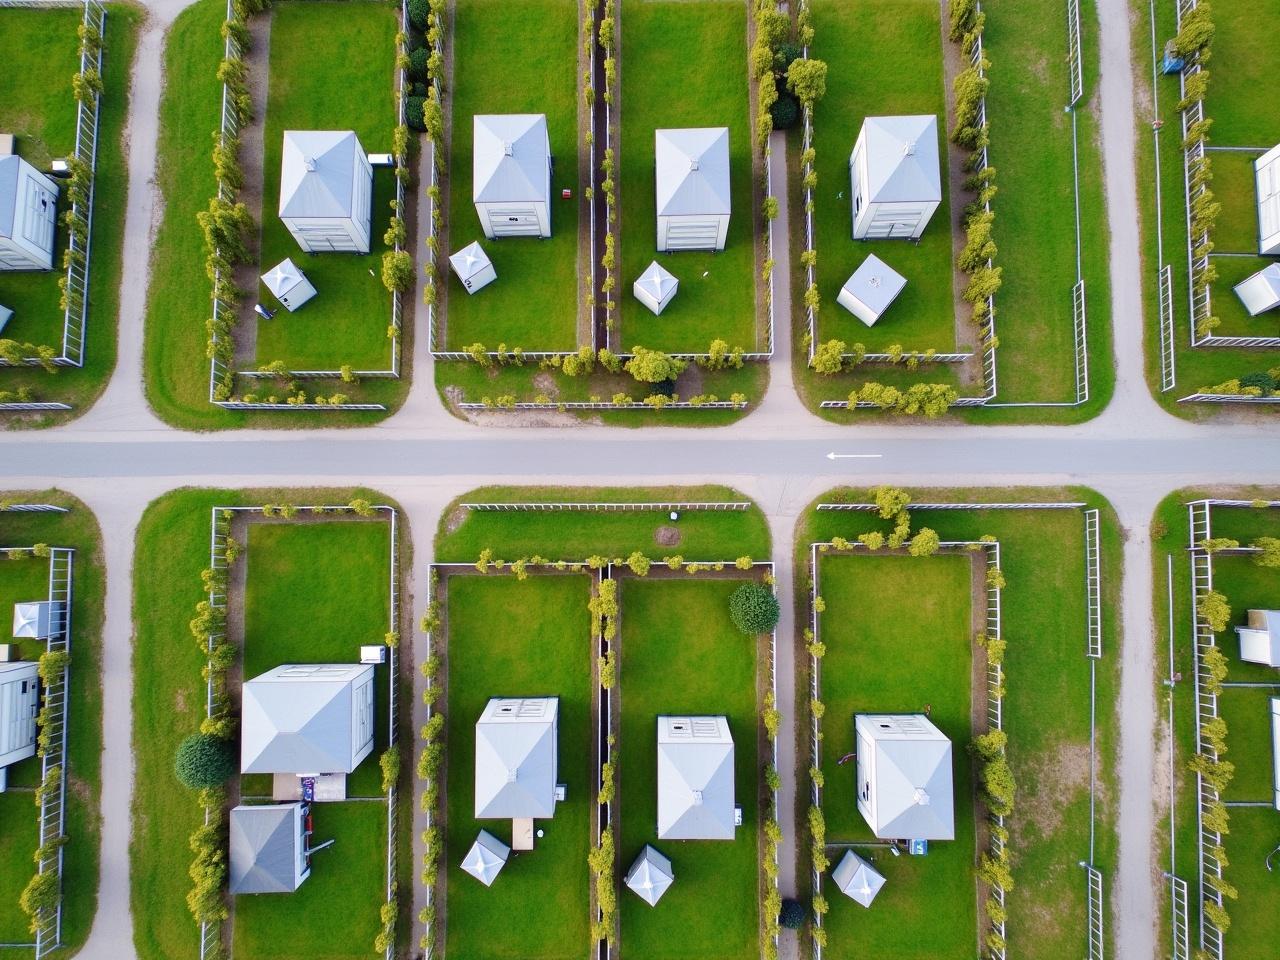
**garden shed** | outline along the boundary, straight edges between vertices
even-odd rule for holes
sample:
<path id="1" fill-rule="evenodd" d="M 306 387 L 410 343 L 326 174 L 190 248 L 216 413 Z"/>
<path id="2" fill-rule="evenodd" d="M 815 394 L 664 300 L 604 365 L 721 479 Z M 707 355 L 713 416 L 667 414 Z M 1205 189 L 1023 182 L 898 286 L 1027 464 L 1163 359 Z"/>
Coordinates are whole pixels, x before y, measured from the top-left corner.
<path id="1" fill-rule="evenodd" d="M 865 908 L 869 907 L 887 880 L 868 861 L 852 851 L 848 849 L 832 874 L 832 879 L 841 892 Z"/>
<path id="2" fill-rule="evenodd" d="M 671 861 L 647 843 L 637 858 L 630 867 L 625 877 L 625 885 L 651 906 L 655 906 L 673 882 L 674 878 Z"/>
<path id="3" fill-rule="evenodd" d="M 238 805 L 229 812 L 229 890 L 233 894 L 293 893 L 310 874 L 307 845 L 308 841 L 306 810 L 304 803 L 260 805 Z"/>
<path id="4" fill-rule="evenodd" d="M 309 664 L 301 665 L 281 665 L 242 685 L 241 773 L 275 773 L 302 776 L 352 773 L 372 751 L 374 738 L 374 666 L 360 664 Z"/>
<path id="5" fill-rule="evenodd" d="M 855 716 L 857 796 L 858 809 L 873 832 L 880 839 L 951 840 L 955 837 L 953 804 L 952 747 L 950 740 L 924 715 L 860 715 Z"/>
<path id="6" fill-rule="evenodd" d="M 1235 286 L 1234 291 L 1252 317 L 1280 306 L 1280 264 L 1272 263 Z"/>
<path id="7" fill-rule="evenodd" d="M 853 239 L 919 238 L 942 200 L 938 139 L 937 118 L 932 115 L 865 117 L 850 158 Z"/>
<path id="8" fill-rule="evenodd" d="M 678 279 L 654 260 L 633 284 L 633 295 L 652 312 L 656 315 L 660 315 L 676 294 L 678 287 Z"/>
<path id="9" fill-rule="evenodd" d="M 59 186 L 18 155 L 0 156 L 0 271 L 46 271 L 53 269 Z"/>
<path id="10" fill-rule="evenodd" d="M 509 114 L 505 115 L 475 115 L 473 119 L 473 201 L 486 238 L 525 236 L 546 238 L 551 236 L 551 184 L 552 162 L 546 116 L 542 114 Z"/>
<path id="11" fill-rule="evenodd" d="M 6 788 L 8 767 L 35 755 L 37 742 L 38 686 L 38 664 L 31 661 L 0 662 L 0 793 Z"/>
<path id="12" fill-rule="evenodd" d="M 876 323 L 905 287 L 907 280 L 874 254 L 870 254 L 848 279 L 838 295 L 837 301 L 870 328 Z"/>
<path id="13" fill-rule="evenodd" d="M 558 796 L 558 698 L 491 698 L 476 724 L 475 755 L 475 819 L 506 818 L 517 819 L 553 817 Z"/>
<path id="14" fill-rule="evenodd" d="M 290 312 L 294 312 L 316 295 L 316 289 L 291 259 L 287 258 L 260 277 L 263 283 L 271 294 Z"/>
<path id="15" fill-rule="evenodd" d="M 1280 255 L 1280 145 L 1276 145 L 1254 163 L 1259 225 L 1259 252 L 1264 255 Z"/>
<path id="16" fill-rule="evenodd" d="M 1240 643 L 1240 657 L 1242 661 L 1280 668 L 1280 611 L 1250 609 L 1247 615 L 1247 625 L 1235 627 Z"/>
<path id="17" fill-rule="evenodd" d="M 477 241 L 473 241 L 461 250 L 449 257 L 451 267 L 469 294 L 473 294 L 480 289 L 497 279 L 495 269 L 489 257 Z"/>
<path id="18" fill-rule="evenodd" d="M 279 217 L 303 250 L 312 253 L 335 252 L 370 253 L 370 243 L 373 172 L 364 149 L 353 131 L 286 131 L 284 135 L 279 208 Z"/>
<path id="19" fill-rule="evenodd" d="M 690 250 L 724 250 L 731 210 L 730 193 L 729 132 L 727 127 L 701 128 L 660 129 L 655 131 L 655 151 L 657 250 L 663 252 Z"/>
<path id="20" fill-rule="evenodd" d="M 58 614 L 58 601 L 30 601 L 16 603 L 14 607 L 13 626 L 13 637 L 17 639 L 37 639 L 42 640 L 50 638 L 54 634 L 56 613 Z"/>
<path id="21" fill-rule="evenodd" d="M 733 840 L 739 814 L 735 804 L 734 745 L 726 716 L 659 716 L 657 720 L 657 783 L 658 791 L 657 836 L 663 839 Z"/>
<path id="22" fill-rule="evenodd" d="M 486 887 L 490 886 L 507 861 L 510 853 L 510 847 L 486 831 L 481 830 L 461 863 L 461 869 L 481 881 Z"/>

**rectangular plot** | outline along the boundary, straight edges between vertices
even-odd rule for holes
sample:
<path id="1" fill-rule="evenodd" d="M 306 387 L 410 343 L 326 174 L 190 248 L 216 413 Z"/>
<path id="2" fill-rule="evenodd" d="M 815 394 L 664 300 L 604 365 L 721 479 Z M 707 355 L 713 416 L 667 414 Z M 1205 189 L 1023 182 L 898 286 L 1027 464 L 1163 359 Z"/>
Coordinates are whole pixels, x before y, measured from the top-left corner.
<path id="1" fill-rule="evenodd" d="M 443 868 L 446 880 L 446 955 L 454 960 L 519 957 L 553 960 L 583 957 L 589 948 L 588 854 L 594 769 L 591 756 L 592 656 L 588 607 L 590 580 L 584 575 L 533 576 L 524 582 L 508 576 L 459 575 L 447 578 L 447 675 L 446 739 L 448 760 L 446 841 Z M 510 844 L 511 822 L 474 819 L 475 725 L 490 697 L 559 696 L 558 777 L 567 787 L 567 800 L 557 805 L 554 818 L 535 822 L 545 835 L 536 839 L 533 852 L 513 854 L 490 889 L 460 869 L 461 860 L 482 829 Z"/>
<path id="2" fill-rule="evenodd" d="M 1280 52 L 1280 39 L 1272 29 L 1260 28 L 1260 17 L 1275 16 L 1276 10 L 1273 2 L 1260 3 L 1255 0 L 1214 0 L 1212 19 L 1216 28 L 1212 42 L 1213 57 L 1207 67 L 1212 73 L 1206 104 L 1206 115 L 1213 119 L 1212 141 L 1217 145 L 1271 147 L 1280 139 L 1280 117 L 1276 113 L 1273 95 L 1274 81 L 1271 69 Z"/>
<path id="3" fill-rule="evenodd" d="M 726 960 L 749 960 L 759 955 L 757 691 L 757 653 L 755 639 L 741 635 L 728 618 L 728 599 L 740 580 L 640 580 L 627 577 L 621 582 L 621 721 L 619 778 L 621 793 L 620 877 L 648 842 L 671 859 L 675 881 L 655 908 L 624 888 L 620 889 L 621 955 L 649 960 L 682 960 L 712 956 Z M 743 822 L 732 841 L 681 841 L 657 839 L 656 727 L 658 715 L 726 715 L 734 741 L 735 800 L 743 808 Z"/>
<path id="4" fill-rule="evenodd" d="M 1277 825 L 1277 812 L 1271 808 L 1234 808 L 1231 812 L 1231 834 L 1223 840 L 1230 863 L 1226 878 L 1238 889 L 1238 900 L 1228 902 L 1228 910 L 1232 919 L 1231 928 L 1225 935 L 1224 955 L 1229 958 L 1263 957 L 1273 953 L 1275 944 L 1280 940 L 1280 911 L 1275 910 L 1277 878 L 1274 869 L 1280 856 L 1270 858 L 1271 871 L 1267 869 L 1268 856 L 1280 845 L 1280 829 Z"/>

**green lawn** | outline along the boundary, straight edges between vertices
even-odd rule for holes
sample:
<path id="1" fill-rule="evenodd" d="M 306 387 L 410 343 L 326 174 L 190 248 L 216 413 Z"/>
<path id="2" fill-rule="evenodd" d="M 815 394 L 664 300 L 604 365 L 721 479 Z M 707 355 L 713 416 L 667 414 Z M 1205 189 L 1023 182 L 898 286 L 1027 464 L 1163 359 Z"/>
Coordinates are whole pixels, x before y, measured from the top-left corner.
<path id="1" fill-rule="evenodd" d="M 55 491 L 6 493 L 6 498 L 16 502 L 54 503 L 72 508 L 66 515 L 0 513 L 0 545 L 28 545 L 39 542 L 75 548 L 71 686 L 69 699 L 67 843 L 64 849 L 63 945 L 71 952 L 83 945 L 96 910 L 98 875 L 100 759 L 102 747 L 100 653 L 104 589 L 102 549 L 97 522 L 86 506 L 74 497 Z M 30 942 L 26 918 L 16 900 L 34 872 L 37 809 L 32 792 L 15 790 L 0 797 L 0 880 L 0 942 Z M 0 623 L 8 643 L 13 602 L 48 597 L 48 560 L 38 559 L 0 560 Z M 10 786 L 34 787 L 40 780 L 40 762 L 34 758 L 9 769 Z M 23 659 L 39 657 L 44 645 L 27 641 L 19 644 Z M 3 951 L 9 960 L 28 960 L 30 951 Z"/>
<path id="2" fill-rule="evenodd" d="M 739 586 L 736 580 L 643 580 L 628 578 L 621 583 L 621 720 L 619 773 L 621 822 L 618 874 L 621 879 L 647 842 L 671 859 L 676 880 L 654 908 L 620 886 L 621 955 L 652 960 L 688 960 L 711 956 L 727 960 L 749 960 L 759 956 L 758 760 L 757 653 L 755 639 L 742 636 L 728 618 L 728 597 Z M 657 838 L 656 727 L 658 715 L 727 715 L 734 742 L 735 800 L 743 808 L 743 823 L 733 841 L 676 841 Z"/>
<path id="3" fill-rule="evenodd" d="M 1271 31 L 1259 28 L 1259 6 L 1249 0 L 1213 0 L 1213 19 L 1216 28 L 1212 43 L 1213 58 L 1208 68 L 1212 73 L 1205 114 L 1213 120 L 1212 142 L 1219 146 L 1229 145 L 1270 149 L 1280 137 L 1280 119 L 1276 113 L 1267 66 L 1280 52 L 1280 39 Z"/>
<path id="4" fill-rule="evenodd" d="M 360 644 L 381 644 L 388 630 L 390 541 L 389 522 L 259 523 L 249 525 L 245 611 L 244 677 L 249 680 L 285 663 L 356 663 Z M 375 750 L 348 779 L 348 796 L 381 797 L 381 777 L 377 759 L 387 745 L 387 667 L 378 667 L 375 689 Z M 255 795 L 270 795 L 270 777 L 262 775 L 242 778 L 242 789 Z"/>
<path id="5" fill-rule="evenodd" d="M 1280 843 L 1280 828 L 1274 808 L 1239 808 L 1232 810 L 1232 832 L 1226 843 L 1227 853 L 1231 863 L 1227 871 L 1229 880 L 1238 890 L 1240 899 L 1227 905 L 1233 922 L 1225 937 L 1225 955 L 1239 957 L 1266 956 L 1272 952 L 1280 934 L 1280 912 L 1273 908 L 1280 893 L 1280 880 L 1274 871 L 1268 871 L 1264 864 L 1267 857 Z"/>
<path id="6" fill-rule="evenodd" d="M 722 486 L 677 488 L 578 488 L 558 487 L 482 488 L 469 492 L 444 511 L 436 544 L 436 560 L 443 562 L 473 562 L 487 545 L 515 560 L 516 555 L 537 553 L 554 559 L 583 560 L 595 553 L 623 558 L 637 549 L 655 558 L 678 553 L 691 559 L 748 555 L 760 560 L 769 558 L 770 540 L 764 516 L 754 505 L 746 511 L 687 511 L 672 525 L 664 511 L 592 513 L 575 512 L 463 512 L 455 504 L 465 502 L 741 502 L 750 500 L 739 492 Z M 680 534 L 680 543 L 666 547 L 655 541 L 659 529 L 673 526 Z"/>
<path id="7" fill-rule="evenodd" d="M 1254 163 L 1261 154 L 1234 152 L 1212 152 L 1213 192 L 1223 206 L 1214 228 L 1215 251 L 1219 253 L 1256 254 L 1258 250 L 1259 230 L 1256 200 L 1256 181 Z M 1230 258 L 1216 257 L 1219 269 L 1228 264 Z"/>
<path id="8" fill-rule="evenodd" d="M 590 946 L 587 853 L 591 842 L 590 813 L 594 789 L 591 751 L 592 653 L 587 606 L 590 580 L 584 575 L 536 576 L 522 582 L 509 576 L 459 575 L 448 580 L 447 686 L 446 735 L 448 759 L 445 870 L 446 954 L 453 960 L 520 957 L 530 960 L 563 960 L 585 956 Z M 489 889 L 460 869 L 461 860 L 482 828 L 509 844 L 511 837 L 510 821 L 474 820 L 475 724 L 490 697 L 548 696 L 559 696 L 558 778 L 567 785 L 567 800 L 557 806 L 555 818 L 536 823 L 544 833 L 533 852 L 513 855 Z"/>
<path id="9" fill-rule="evenodd" d="M 1276 260 L 1253 255 L 1252 257 L 1213 257 L 1212 262 L 1218 273 L 1218 279 L 1211 284 L 1211 300 L 1213 315 L 1222 320 L 1221 324 L 1214 332 L 1219 336 L 1274 336 L 1280 333 L 1280 325 L 1274 312 L 1267 312 L 1252 318 L 1234 290 L 1234 286 Z"/>
<path id="10" fill-rule="evenodd" d="M 164 421 L 185 429 L 222 429 L 268 425 L 274 428 L 351 427 L 367 425 L 387 416 L 383 412 L 291 413 L 284 417 L 274 414 L 225 411 L 208 403 L 209 366 L 205 351 L 211 289 L 206 273 L 203 240 L 194 219 L 215 191 L 210 132 L 218 128 L 221 90 L 216 74 L 223 50 L 218 36 L 226 7 L 220 0 L 199 0 L 179 15 L 168 33 L 164 55 L 167 76 L 182 78 L 180 83 L 167 83 L 162 99 L 157 158 L 157 182 L 165 203 L 153 243 L 144 350 L 145 382 L 149 402 Z M 384 57 L 370 54 L 368 74 L 373 76 L 372 62 L 389 64 L 376 82 L 386 79 L 387 87 L 377 87 L 375 103 L 386 109 L 364 109 L 347 121 L 353 130 L 371 129 L 365 149 L 375 151 L 389 146 L 391 125 L 389 49 Z M 401 380 L 367 380 L 355 391 L 345 386 L 342 392 L 395 409 L 409 388 L 408 361 L 412 351 L 405 341 Z M 310 63 L 294 76 L 295 83 L 312 84 L 311 77 L 349 76 L 354 69 L 346 52 L 334 63 Z M 291 321 L 286 311 L 277 312 L 276 322 L 307 324 L 338 290 L 318 287 L 320 294 Z M 384 336 L 391 314 L 382 300 L 376 314 L 365 318 L 381 343 L 383 363 L 390 347 Z M 371 16 L 359 35 L 385 35 L 380 23 L 393 15 L 389 7 L 385 16 Z M 378 275 L 381 263 L 373 258 L 350 258 L 359 265 L 364 279 L 382 286 L 364 270 L 370 266 Z M 320 103 L 347 101 L 335 84 L 322 87 Z M 298 265 L 311 274 L 313 261 L 294 245 Z M 279 162 L 264 168 L 267 180 L 278 188 Z M 300 109 L 326 116 L 330 107 L 309 104 Z M 374 243 L 379 245 L 382 235 L 375 215 Z M 276 17 L 293 5 L 280 3 L 274 7 Z M 273 205 L 266 220 L 279 222 Z M 271 341 L 261 340 L 263 352 Z"/>
<path id="11" fill-rule="evenodd" d="M 389 152 L 394 124 L 393 108 L 395 36 L 399 24 L 393 7 L 369 0 L 313 1 L 281 4 L 275 8 L 272 21 L 267 104 L 264 131 L 262 233 L 259 265 L 262 273 L 291 256 L 318 290 L 318 296 L 295 314 L 279 309 L 274 320 L 257 324 L 257 360 L 260 365 L 283 359 L 290 369 L 336 369 L 347 363 L 358 369 L 390 369 L 391 344 L 386 335 L 391 316 L 391 297 L 380 280 L 381 253 L 390 248 L 383 242 L 395 193 L 394 175 L 385 167 L 375 170 L 370 255 L 303 253 L 278 216 L 283 132 L 287 130 L 354 130 L 365 152 Z M 263 303 L 274 303 L 264 286 L 259 289 Z"/>
<path id="12" fill-rule="evenodd" d="M 746 57 L 746 5 L 736 0 L 645 0 L 629 4 L 622 27 L 622 87 L 619 190 L 621 255 L 616 298 L 619 305 L 619 344 L 626 351 L 639 344 L 669 352 L 703 352 L 717 338 L 750 351 L 758 348 L 756 326 L 754 228 L 757 215 L 752 199 L 752 137 Z M 686 127 L 729 127 L 731 217 L 724 251 L 715 252 L 656 253 L 656 197 L 654 173 L 654 130 Z M 681 281 L 678 293 L 659 318 L 632 297 L 632 283 L 655 258 Z"/>
<path id="13" fill-rule="evenodd" d="M 294 894 L 241 895 L 235 898 L 233 947 L 235 957 L 268 960 L 346 960 L 373 956 L 372 943 L 380 928 L 378 911 L 385 899 L 386 806 L 380 802 L 351 801 L 343 803 L 325 803 L 313 805 L 314 844 L 335 840 L 334 846 L 314 855 L 311 874 Z"/>
<path id="14" fill-rule="evenodd" d="M 560 200 L 561 189 L 581 190 L 578 173 L 577 84 L 578 13 L 573 0 L 458 0 L 453 9 L 453 45 L 452 130 L 448 222 L 450 253 L 478 239 L 494 263 L 498 280 L 477 294 L 469 296 L 447 265 L 447 349 L 459 350 L 479 341 L 494 350 L 501 344 L 530 351 L 576 350 L 578 298 L 578 202 Z M 552 185 L 551 238 L 507 238 L 500 241 L 486 240 L 473 203 L 473 115 L 545 113 L 555 162 Z"/>
<path id="15" fill-rule="evenodd" d="M 15 427 L 43 427 L 72 418 L 87 409 L 102 390 L 115 362 L 115 335 L 121 266 L 126 174 L 122 137 L 131 69 L 141 10 L 110 2 L 104 39 L 103 92 L 101 102 L 89 300 L 83 368 L 64 368 L 52 376 L 37 368 L 0 370 L 0 392 L 28 388 L 35 400 L 67 402 L 74 411 L 7 415 Z M 0 129 L 17 134 L 17 152 L 42 170 L 51 158 L 68 155 L 74 146 L 76 112 L 70 81 L 79 64 L 76 28 L 82 17 L 79 10 L 0 9 L 0 35 L 5 36 L 9 67 L 0 81 Z M 58 282 L 67 229 L 59 223 L 55 269 L 47 273 L 0 273 L 0 302 L 16 311 L 1 337 L 51 346 L 62 351 L 62 315 Z"/>
<path id="16" fill-rule="evenodd" d="M 134 752 L 137 781 L 148 786 L 134 796 L 131 854 L 131 899 L 135 949 L 142 960 L 197 960 L 198 930 L 186 908 L 185 897 L 190 886 L 188 836 L 202 819 L 194 797 L 180 786 L 172 773 L 173 755 L 180 741 L 198 726 L 204 712 L 203 656 L 187 626 L 202 598 L 200 573 L 208 564 L 209 513 L 213 506 L 292 502 L 297 504 L 346 502 L 357 496 L 376 502 L 389 502 L 379 492 L 367 490 L 231 490 L 185 489 L 169 493 L 150 504 L 139 525 L 135 547 L 134 605 L 136 628 L 134 652 Z M 327 814 L 328 805 L 316 817 L 321 839 L 336 835 L 341 821 Z M 328 863 L 323 857 L 350 857 L 341 841 L 332 852 L 320 853 L 312 883 Z M 357 931 L 352 950 L 364 954 L 372 947 L 372 936 Z M 411 869 L 409 852 L 412 832 L 403 830 L 400 863 Z M 406 566 L 411 551 L 406 529 L 400 532 L 400 565 Z M 311 602 L 332 609 L 334 601 L 312 596 Z M 305 558 L 310 567 L 323 568 L 327 563 L 319 558 Z M 381 865 L 380 844 L 367 859 Z M 302 627 L 292 626 L 286 635 L 296 636 Z M 326 833 L 326 817 L 334 830 Z"/>
<path id="17" fill-rule="evenodd" d="M 827 94 L 814 111 L 814 137 L 819 183 L 814 199 L 815 245 L 819 252 L 819 288 L 822 300 L 817 340 L 842 339 L 850 346 L 859 342 L 875 353 L 897 343 L 908 350 L 949 352 L 957 347 L 952 278 L 952 216 L 947 178 L 948 152 L 943 54 L 938 4 L 932 0 L 910 0 L 894 3 L 891 17 L 883 0 L 814 0 L 813 8 L 815 37 L 812 55 L 829 63 Z M 943 200 L 918 244 L 901 240 L 853 241 L 849 159 L 865 116 L 932 114 L 938 116 Z M 874 253 L 907 279 L 907 285 L 882 320 L 870 329 L 835 301 L 841 287 L 867 256 Z M 876 49 L 875 57 L 864 56 L 866 49 Z M 966 328 L 966 343 L 975 340 Z M 901 66 L 886 70 L 887 62 Z"/>
<path id="18" fill-rule="evenodd" d="M 984 693 L 971 691 L 972 639 L 970 634 L 972 558 L 948 555 L 929 559 L 857 556 L 822 559 L 819 589 L 828 606 L 821 620 L 821 636 L 829 651 L 822 665 L 822 697 L 828 708 L 824 719 L 823 770 L 826 780 L 823 804 L 831 844 L 864 843 L 875 840 L 858 811 L 854 764 L 837 765 L 838 759 L 854 750 L 854 714 L 868 712 L 915 713 L 931 707 L 930 719 L 952 740 L 956 841 L 932 843 L 927 858 L 891 857 L 881 848 L 869 852 L 888 882 L 869 911 L 843 896 L 828 879 L 824 887 L 831 910 L 827 917 L 830 957 L 855 957 L 867 953 L 892 958 L 967 958 L 973 955 L 976 926 L 974 883 L 975 835 L 973 788 L 965 747 L 972 736 L 971 703 Z M 828 852 L 834 868 L 846 848 L 837 846 Z"/>

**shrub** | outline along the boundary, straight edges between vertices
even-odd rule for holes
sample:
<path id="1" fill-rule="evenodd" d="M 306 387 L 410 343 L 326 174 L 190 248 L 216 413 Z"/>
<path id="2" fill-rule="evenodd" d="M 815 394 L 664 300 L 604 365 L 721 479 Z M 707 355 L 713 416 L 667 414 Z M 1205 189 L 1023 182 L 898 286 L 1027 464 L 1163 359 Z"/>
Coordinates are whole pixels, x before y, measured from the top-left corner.
<path id="1" fill-rule="evenodd" d="M 430 52 L 428 48 L 424 46 L 410 52 L 408 73 L 411 80 L 421 82 L 426 82 L 428 78 L 427 71 Z"/>
<path id="2" fill-rule="evenodd" d="M 1197 607 L 1197 612 L 1210 626 L 1214 632 L 1221 632 L 1225 630 L 1231 615 L 1230 607 L 1226 597 L 1217 591 L 1209 591 L 1201 599 Z"/>
<path id="3" fill-rule="evenodd" d="M 791 64 L 802 57 L 803 51 L 800 45 L 792 41 L 784 41 L 778 45 L 774 55 L 775 70 L 780 74 L 785 75 Z"/>
<path id="4" fill-rule="evenodd" d="M 408 18 L 411 25 L 421 32 L 427 32 L 430 10 L 429 0 L 408 0 Z"/>
<path id="5" fill-rule="evenodd" d="M 774 129 L 792 129 L 799 120 L 800 112 L 799 102 L 796 97 L 788 93 L 781 93 L 776 101 L 771 105 L 770 110 Z"/>
<path id="6" fill-rule="evenodd" d="M 685 369 L 686 363 L 657 350 L 653 350 L 637 345 L 633 350 L 634 357 L 625 363 L 625 369 L 637 381 L 647 383 L 660 383 L 673 380 Z"/>
<path id="7" fill-rule="evenodd" d="M 796 95 L 800 102 L 811 107 L 825 95 L 826 89 L 827 65 L 824 61 L 813 59 L 794 61 L 789 67 L 787 73 L 787 88 Z"/>
<path id="8" fill-rule="evenodd" d="M 406 99 L 405 106 L 406 123 L 413 129 L 420 132 L 425 132 L 426 128 L 424 116 L 425 97 L 417 96 L 411 96 Z"/>
<path id="9" fill-rule="evenodd" d="M 178 747 L 175 757 L 175 774 L 180 782 L 189 789 L 196 790 L 223 785 L 235 772 L 235 761 L 231 742 L 220 738 L 200 733 L 188 736 Z"/>
<path id="10" fill-rule="evenodd" d="M 839 373 L 843 368 L 843 355 L 846 351 L 847 344 L 843 341 L 833 339 L 820 344 L 816 348 L 810 365 L 816 373 L 828 375 Z"/>
<path id="11" fill-rule="evenodd" d="M 1274 391 L 1277 387 L 1277 380 L 1270 373 L 1263 371 L 1243 375 L 1240 379 L 1240 383 L 1241 387 L 1256 387 L 1267 393 Z"/>
<path id="12" fill-rule="evenodd" d="M 797 899 L 783 899 L 779 916 L 780 925 L 787 929 L 798 930 L 804 925 L 806 911 L 803 906 Z"/>
<path id="13" fill-rule="evenodd" d="M 741 632 L 747 635 L 754 635 L 771 632 L 776 626 L 781 612 L 777 598 L 769 588 L 757 582 L 750 581 L 741 585 L 730 597 L 730 615 L 733 622 Z"/>

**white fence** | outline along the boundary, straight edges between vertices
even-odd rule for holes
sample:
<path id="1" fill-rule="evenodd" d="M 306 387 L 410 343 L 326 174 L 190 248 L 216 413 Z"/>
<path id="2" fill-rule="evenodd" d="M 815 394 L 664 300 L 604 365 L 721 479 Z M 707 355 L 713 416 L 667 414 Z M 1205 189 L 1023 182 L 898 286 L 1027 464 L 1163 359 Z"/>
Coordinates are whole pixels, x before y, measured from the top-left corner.
<path id="1" fill-rule="evenodd" d="M 735 511 L 739 512 L 749 510 L 753 505 L 749 502 L 654 502 L 480 502 L 459 504 L 463 509 L 479 512 L 642 512 Z"/>
<path id="2" fill-rule="evenodd" d="M 703 402 L 677 401 L 664 403 L 661 407 L 641 401 L 633 401 L 627 405 L 610 401 L 571 401 L 557 402 L 519 401 L 512 403 L 465 402 L 457 404 L 458 408 L 465 411 L 537 410 L 558 412 L 578 410 L 637 410 L 644 411 L 700 409 L 705 410 L 742 410 L 748 406 L 748 402 L 718 401 Z"/>
<path id="3" fill-rule="evenodd" d="M 1159 270 L 1158 283 L 1161 374 L 1161 391 L 1166 392 L 1176 387 L 1175 345 L 1172 265 L 1166 264 Z"/>

